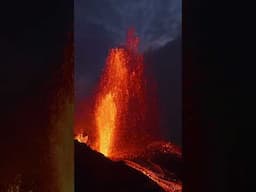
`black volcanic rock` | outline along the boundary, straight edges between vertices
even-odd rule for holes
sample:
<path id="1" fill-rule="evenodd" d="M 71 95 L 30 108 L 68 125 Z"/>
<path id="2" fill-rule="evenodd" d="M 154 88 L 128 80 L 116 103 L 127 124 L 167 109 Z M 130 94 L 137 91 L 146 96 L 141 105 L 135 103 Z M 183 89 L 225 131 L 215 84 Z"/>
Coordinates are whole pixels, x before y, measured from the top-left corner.
<path id="1" fill-rule="evenodd" d="M 75 191 L 78 192 L 129 192 L 162 192 L 163 190 L 156 184 L 144 175 L 141 173 L 129 167 L 122 162 L 116 162 L 112 161 L 101 154 L 91 149 L 86 145 L 75 141 Z"/>
<path id="2" fill-rule="evenodd" d="M 183 181 L 183 162 L 181 149 L 177 146 L 171 143 L 157 142 L 156 142 L 152 144 L 147 148 L 148 159 L 152 162 L 158 165 L 164 170 L 165 170 L 173 175 L 175 175 L 175 180 Z"/>

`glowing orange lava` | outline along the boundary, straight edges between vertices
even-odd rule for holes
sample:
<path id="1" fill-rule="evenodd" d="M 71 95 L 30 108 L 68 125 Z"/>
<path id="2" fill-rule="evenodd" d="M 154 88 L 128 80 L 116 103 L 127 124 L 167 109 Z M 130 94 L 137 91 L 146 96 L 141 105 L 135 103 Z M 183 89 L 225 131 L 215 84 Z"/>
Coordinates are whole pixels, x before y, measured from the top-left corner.
<path id="1" fill-rule="evenodd" d="M 98 135 L 98 150 L 105 155 L 108 156 L 110 155 L 112 146 L 114 142 L 116 128 L 118 127 L 120 113 L 124 112 L 127 102 L 127 98 L 128 91 L 127 87 L 128 81 L 128 70 L 126 65 L 127 61 L 127 56 L 125 50 L 121 48 L 116 49 L 112 49 L 107 60 L 106 69 L 103 75 L 101 80 L 100 89 L 97 96 L 95 108 L 95 116 L 96 124 Z"/>
<path id="2" fill-rule="evenodd" d="M 115 127 L 115 126 L 117 111 L 116 105 L 114 101 L 113 95 L 110 93 L 109 92 L 106 96 L 105 95 L 101 101 L 101 102 L 97 108 L 96 114 L 96 118 L 97 126 L 99 129 L 99 151 L 108 156 L 111 145 L 111 143 Z"/>

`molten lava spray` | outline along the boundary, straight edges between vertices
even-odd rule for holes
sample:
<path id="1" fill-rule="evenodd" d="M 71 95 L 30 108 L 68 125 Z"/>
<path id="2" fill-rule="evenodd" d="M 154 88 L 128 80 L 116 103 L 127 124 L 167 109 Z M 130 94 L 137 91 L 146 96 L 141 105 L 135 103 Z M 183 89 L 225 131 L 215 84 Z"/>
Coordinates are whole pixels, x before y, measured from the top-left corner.
<path id="1" fill-rule="evenodd" d="M 99 136 L 99 151 L 106 155 L 108 155 L 110 150 L 111 144 L 113 141 L 113 136 L 116 125 L 117 117 L 117 106 L 115 101 L 114 100 L 114 95 L 110 92 L 102 98 L 102 99 L 97 107 L 96 112 L 96 120 Z"/>
<path id="2" fill-rule="evenodd" d="M 144 75 L 144 71 L 143 56 L 138 51 L 139 38 L 135 36 L 134 30 L 129 30 L 127 37 L 127 41 L 125 46 L 111 49 L 106 60 L 106 64 L 102 74 L 95 98 L 95 102 L 93 108 L 93 114 L 92 118 L 94 122 L 96 133 L 95 140 L 92 144 L 93 148 L 107 156 L 111 157 L 120 155 L 123 153 L 134 151 L 145 144 L 149 137 L 150 132 L 149 130 L 152 126 L 156 127 L 154 120 L 156 116 L 149 106 L 154 106 L 154 101 L 149 99 L 149 93 L 147 90 L 147 84 Z M 81 140 L 81 138 L 78 133 L 77 138 Z M 147 115 L 151 113 L 151 117 Z"/>
<path id="3" fill-rule="evenodd" d="M 118 142 L 117 138 L 120 137 L 120 133 L 125 124 L 129 124 L 132 128 L 132 123 L 137 123 L 135 121 L 143 118 L 143 101 L 144 97 L 143 82 L 143 67 L 142 56 L 137 54 L 138 42 L 138 38 L 134 36 L 134 31 L 130 30 L 128 34 L 127 42 L 125 48 L 116 48 L 111 50 L 108 56 L 105 70 L 103 73 L 98 94 L 97 96 L 95 108 L 95 117 L 98 136 L 98 148 L 100 152 L 107 156 L 112 156 L 116 146 Z M 129 108 L 132 103 L 132 99 L 140 108 L 140 114 L 136 113 Z M 129 118 L 130 122 L 127 121 Z"/>

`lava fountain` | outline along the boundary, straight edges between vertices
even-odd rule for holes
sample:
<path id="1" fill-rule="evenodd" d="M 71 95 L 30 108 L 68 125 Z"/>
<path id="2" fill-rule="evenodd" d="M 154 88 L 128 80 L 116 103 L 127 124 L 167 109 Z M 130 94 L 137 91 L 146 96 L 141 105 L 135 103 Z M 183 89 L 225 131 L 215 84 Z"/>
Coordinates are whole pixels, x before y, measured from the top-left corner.
<path id="1" fill-rule="evenodd" d="M 155 110 L 150 110 L 150 107 L 154 106 L 154 101 L 149 99 L 149 93 L 147 89 L 147 82 L 145 79 L 143 57 L 138 51 L 139 39 L 135 34 L 134 30 L 128 30 L 127 40 L 125 46 L 111 49 L 109 52 L 104 69 L 101 76 L 99 85 L 94 96 L 94 101 L 91 118 L 93 122 L 95 139 L 91 144 L 92 147 L 106 156 L 111 157 L 119 155 L 123 153 L 134 151 L 139 148 L 138 146 L 142 147 L 149 138 L 150 132 L 149 130 L 151 126 L 157 127 L 154 120 L 156 119 Z M 81 133 L 78 133 L 76 137 L 79 140 L 83 140 Z"/>
<path id="2" fill-rule="evenodd" d="M 116 48 L 111 50 L 107 59 L 106 67 L 102 77 L 96 101 L 95 110 L 95 116 L 96 124 L 98 135 L 98 139 L 99 151 L 108 157 L 113 152 L 113 148 L 115 143 L 116 134 L 122 123 L 122 115 L 127 115 L 128 109 L 128 104 L 131 92 L 133 87 L 130 81 L 130 74 L 134 74 L 138 71 L 133 71 L 129 65 L 130 58 L 131 56 L 127 48 Z M 130 32 L 129 41 L 129 48 L 136 47 L 137 39 L 132 37 Z"/>
<path id="3" fill-rule="evenodd" d="M 113 135 L 114 133 L 117 116 L 117 108 L 116 104 L 114 100 L 114 95 L 110 92 L 102 98 L 102 99 L 96 110 L 96 121 L 99 134 L 99 151 L 104 154 L 108 156 L 111 146 L 112 141 L 113 143 Z"/>

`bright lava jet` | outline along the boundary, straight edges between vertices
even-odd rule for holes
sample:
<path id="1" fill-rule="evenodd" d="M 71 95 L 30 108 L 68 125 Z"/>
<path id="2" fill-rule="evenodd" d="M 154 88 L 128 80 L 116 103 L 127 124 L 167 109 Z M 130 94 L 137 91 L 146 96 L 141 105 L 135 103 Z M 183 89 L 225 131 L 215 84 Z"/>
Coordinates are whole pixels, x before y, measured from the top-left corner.
<path id="1" fill-rule="evenodd" d="M 97 136 L 98 151 L 107 156 L 113 156 L 114 151 L 119 142 L 117 138 L 121 136 L 117 133 L 123 129 L 124 125 L 128 123 L 127 120 L 143 118 L 142 114 L 131 113 L 129 107 L 132 101 L 133 100 L 139 104 L 140 112 L 143 112 L 143 96 L 144 92 L 142 82 L 143 65 L 142 58 L 137 52 L 138 44 L 138 38 L 134 36 L 133 31 L 129 31 L 126 47 L 122 48 L 117 48 L 111 49 L 107 59 L 105 68 L 101 79 L 96 101 L 94 112 L 98 137 Z"/>

